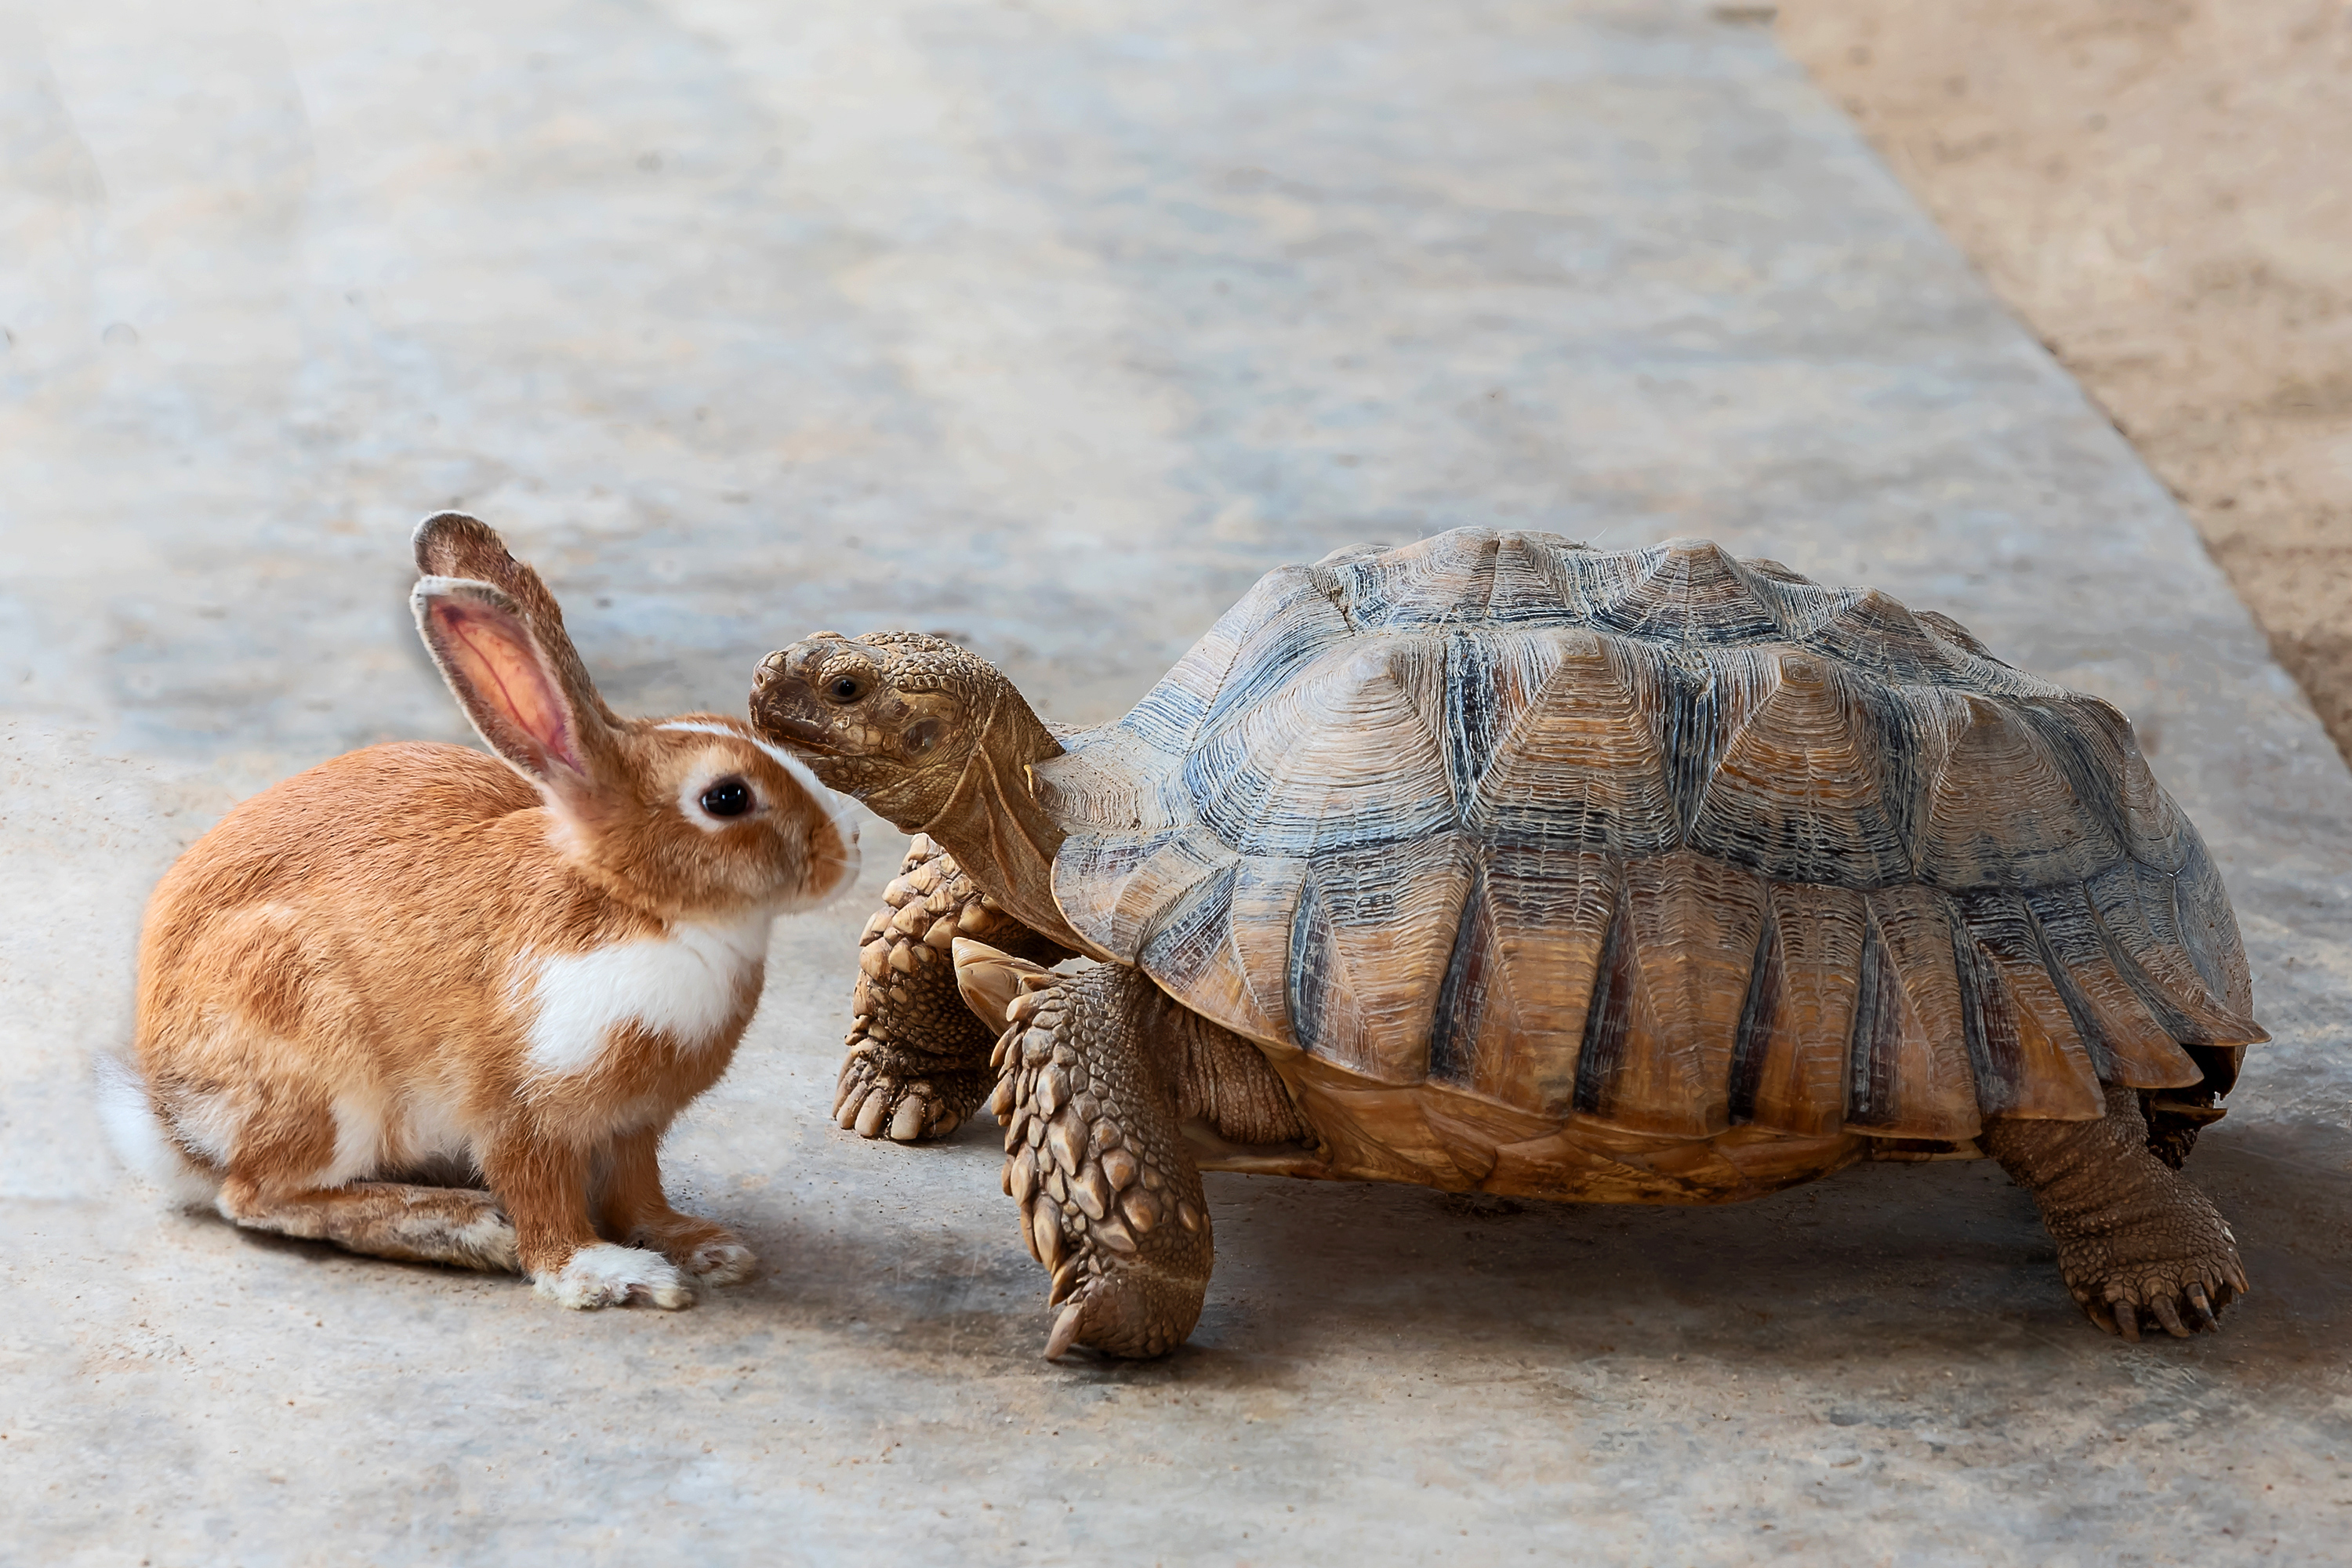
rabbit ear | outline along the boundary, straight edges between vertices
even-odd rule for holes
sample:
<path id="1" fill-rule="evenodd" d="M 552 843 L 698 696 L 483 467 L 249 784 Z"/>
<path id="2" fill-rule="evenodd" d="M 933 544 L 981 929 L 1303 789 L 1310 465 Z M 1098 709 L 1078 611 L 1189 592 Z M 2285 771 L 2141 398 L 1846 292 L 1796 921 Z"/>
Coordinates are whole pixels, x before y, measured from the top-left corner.
<path id="1" fill-rule="evenodd" d="M 423 577 L 463 579 L 489 584 L 499 590 L 519 607 L 573 700 L 612 725 L 620 721 L 600 698 L 566 632 L 560 605 L 534 570 L 510 554 L 497 532 L 475 518 L 453 511 L 435 514 L 418 524 L 412 540 L 418 571 Z"/>
<path id="2" fill-rule="evenodd" d="M 598 711 L 582 701 L 532 619 L 501 589 L 488 583 L 430 575 L 417 584 L 412 600 L 421 636 L 445 679 L 483 739 L 507 762 L 562 795 L 578 794 L 611 776 L 614 766 L 610 732 Z"/>

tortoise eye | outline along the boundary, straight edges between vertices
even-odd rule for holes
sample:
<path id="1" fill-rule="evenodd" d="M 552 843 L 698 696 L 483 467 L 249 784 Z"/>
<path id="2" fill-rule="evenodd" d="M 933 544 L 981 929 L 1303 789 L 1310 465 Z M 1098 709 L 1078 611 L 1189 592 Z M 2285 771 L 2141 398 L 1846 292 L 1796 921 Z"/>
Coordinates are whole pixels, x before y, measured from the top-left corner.
<path id="1" fill-rule="evenodd" d="M 732 778 L 719 781 L 705 790 L 699 798 L 701 808 L 712 816 L 725 818 L 739 816 L 750 810 L 753 801 L 752 794 L 742 780 Z"/>
<path id="2" fill-rule="evenodd" d="M 864 693 L 865 686 L 856 676 L 845 674 L 835 678 L 824 686 L 824 694 L 833 703 L 845 705 L 856 700 Z"/>

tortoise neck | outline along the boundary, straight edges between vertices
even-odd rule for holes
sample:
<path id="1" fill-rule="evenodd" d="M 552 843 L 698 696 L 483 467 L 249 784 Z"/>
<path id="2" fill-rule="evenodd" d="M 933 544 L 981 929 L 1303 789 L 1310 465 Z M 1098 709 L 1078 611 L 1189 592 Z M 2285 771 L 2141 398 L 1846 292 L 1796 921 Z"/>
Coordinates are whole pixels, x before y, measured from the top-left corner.
<path id="1" fill-rule="evenodd" d="M 1052 890 L 1052 866 L 1066 835 L 1036 800 L 1026 771 L 1032 763 L 1062 754 L 1062 747 L 1007 681 L 983 728 L 952 794 L 935 816 L 919 829 L 956 857 L 961 868 L 1009 913 L 1034 931 L 1076 951 L 1089 951 L 1063 917 Z"/>

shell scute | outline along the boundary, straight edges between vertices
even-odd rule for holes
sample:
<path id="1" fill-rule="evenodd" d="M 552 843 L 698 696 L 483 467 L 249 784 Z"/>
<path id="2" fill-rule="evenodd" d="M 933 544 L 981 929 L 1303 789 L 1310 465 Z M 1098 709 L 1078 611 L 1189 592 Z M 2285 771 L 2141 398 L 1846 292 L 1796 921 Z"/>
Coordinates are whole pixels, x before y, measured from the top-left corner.
<path id="1" fill-rule="evenodd" d="M 1232 624 L 1223 637 L 1235 647 L 1222 684 L 1180 742 L 1160 747 L 1179 754 L 1202 734 L 1254 711 L 1269 695 L 1291 683 L 1304 668 L 1358 636 L 1331 578 L 1316 568 L 1284 568 L 1284 582 L 1257 601 L 1250 621 L 1240 618 L 1248 598 L 1219 624 Z M 1192 710 L 1189 684 L 1164 699 L 1171 722 Z M 1213 666 L 1220 655 L 1214 649 L 1202 654 L 1202 667 Z M 1147 705 L 1160 699 L 1165 679 L 1144 699 Z"/>
<path id="2" fill-rule="evenodd" d="M 1916 621 L 1940 640 L 1958 647 L 1972 657 L 1998 663 L 1984 644 L 1962 625 L 1948 616 L 1930 610 L 1916 610 L 1911 613 Z"/>
<path id="3" fill-rule="evenodd" d="M 1878 589 L 1836 595 L 1842 601 L 1814 627 L 1798 640 L 1811 649 L 1894 683 L 1908 685 L 1948 685 L 1965 678 L 1969 665 L 1958 650 L 1941 641 L 1904 605 Z"/>
<path id="4" fill-rule="evenodd" d="M 1960 970 L 1969 1042 L 1980 1109 L 1987 1114 L 2060 1120 L 2092 1120 L 2105 1114 L 2098 1073 L 2072 1016 L 2049 973 L 2041 941 L 2024 900 L 2011 889 L 1985 888 L 1963 894 L 1958 900 L 1966 937 Z"/>
<path id="5" fill-rule="evenodd" d="M 1600 628 L 1628 637 L 1675 645 L 1748 645 L 1777 636 L 1780 629 L 1770 605 L 1754 593 L 1748 574 L 1721 548 L 1708 542 L 1678 540 L 1642 553 L 1643 569 L 1622 584 L 1613 597 L 1595 607 L 1591 622 Z"/>
<path id="6" fill-rule="evenodd" d="M 1833 665 L 1813 654 L 1782 651 L 1770 668 L 1769 687 L 1722 746 L 1683 838 L 1688 847 L 1784 882 L 1868 888 L 1908 880 L 1915 874 L 1901 792 L 1890 800 L 1885 783 L 1885 725 Z"/>
<path id="7" fill-rule="evenodd" d="M 1135 961 L 1173 994 L 1181 995 L 1197 1011 L 1263 1043 L 1297 1047 L 1287 993 L 1294 919 L 1308 868 L 1305 859 L 1259 857 L 1239 858 L 1231 868 L 1194 884 L 1181 903 L 1171 909 L 1145 940 Z"/>
<path id="8" fill-rule="evenodd" d="M 1593 554 L 1584 546 L 1555 534 L 1515 531 L 1500 534 L 1493 563 L 1493 580 L 1487 600 L 1486 625 L 1501 627 L 1530 623 L 1545 626 L 1563 625 L 1577 616 L 1566 585 L 1574 572 L 1570 563 Z"/>
<path id="9" fill-rule="evenodd" d="M 1528 696 L 1486 727 L 1489 734 L 1464 813 L 1464 826 L 1486 843 L 1605 848 L 1631 858 L 1665 852 L 1675 846 L 1681 817 L 1653 717 L 1661 706 L 1653 694 L 1661 677 L 1659 660 L 1636 646 L 1584 630 L 1564 629 L 1545 634 L 1524 634 L 1517 643 L 1517 688 Z"/>
<path id="10" fill-rule="evenodd" d="M 1728 648 L 1700 658 L 1685 651 L 1628 642 L 1618 647 L 1626 662 L 1648 664 L 1643 682 L 1650 723 L 1666 769 L 1669 794 L 1674 804 L 1675 843 L 1686 843 L 1688 830 L 1704 807 L 1727 746 L 1769 694 L 1776 681 L 1776 662 L 1769 649 Z"/>
<path id="11" fill-rule="evenodd" d="M 1412 631 L 1450 625 L 1486 622 L 1495 583 L 1500 536 L 1477 531 L 1456 530 L 1380 554 L 1336 563 L 1325 568 L 1338 581 L 1337 597 L 1356 626 L 1366 632 Z"/>
<path id="12" fill-rule="evenodd" d="M 1500 965 L 1494 921 L 1481 870 L 1475 866 L 1436 997 L 1431 1026 L 1427 1076 L 1432 1082 L 1465 1086 L 1474 1081 L 1490 1001 L 1502 1000 L 1494 994 Z"/>
<path id="13" fill-rule="evenodd" d="M 1292 1032 L 1300 1048 L 1380 1084 L 1414 1084 L 1428 1077 L 1430 1043 L 1438 996 L 1474 872 L 1466 844 L 1447 834 L 1414 842 L 1328 853 L 1312 858 L 1292 911 L 1286 991 Z"/>
<path id="14" fill-rule="evenodd" d="M 1066 838 L 1053 870 L 1055 897 L 1073 924 L 1098 946 L 1126 961 L 1135 963 L 1150 935 L 1171 917 L 1195 885 L 1234 866 L 1239 858 L 1212 833 L 1194 824 L 1146 836 L 1092 834 Z"/>
<path id="15" fill-rule="evenodd" d="M 2183 862 L 2173 877 L 2172 888 L 2179 938 L 2208 993 L 2251 1030 L 2243 1043 L 2252 1043 L 2268 1036 L 2252 1020 L 2252 982 L 2247 961 L 2221 877 L 2202 842 L 2183 817 L 2181 824 L 2186 850 Z"/>
<path id="16" fill-rule="evenodd" d="M 1794 587 L 1818 587 L 1814 580 L 1774 559 L 1758 557 L 1742 560 L 1739 563 L 1751 578 L 1762 584 L 1776 585 L 1761 590 L 1769 595 L 1779 588 Z"/>
<path id="17" fill-rule="evenodd" d="M 1914 841 L 1917 879 L 1940 887 L 2027 886 L 2090 879 L 2125 858 L 2125 849 L 2111 829 L 2112 816 L 2079 795 L 2070 771 L 2053 755 L 2041 727 L 2008 703 L 1970 693 L 1952 695 L 1944 710 L 1958 721 L 1946 733 L 1929 779 Z"/>
<path id="18" fill-rule="evenodd" d="M 1863 894 L 1852 889 L 1774 883 L 1768 886 L 1765 916 L 1741 1012 L 1734 1054 L 1727 1109 L 1731 1122 L 1804 1137 L 1829 1137 L 1843 1129 L 1856 984 L 1868 917 Z"/>
<path id="19" fill-rule="evenodd" d="M 2199 971 L 2194 951 L 2183 931 L 2175 877 L 2127 861 L 2084 884 L 2124 973 L 2169 1037 L 2183 1045 L 2222 1046 L 2242 1043 L 2263 1033 L 2252 1019 L 2239 1015 Z"/>
<path id="20" fill-rule="evenodd" d="M 1442 710 L 1443 653 L 1422 639 L 1381 637 L 1328 648 L 1229 722 L 1206 726 L 1182 763 L 1185 784 L 1201 819 L 1240 854 L 1313 854 L 1328 848 L 1416 837 L 1452 827 L 1454 814 L 1446 754 L 1431 710 Z"/>
<path id="21" fill-rule="evenodd" d="M 1730 1071 L 1751 963 L 1762 921 L 1762 885 L 1746 870 L 1685 852 L 1631 862 L 1609 931 L 1587 1016 L 1574 1101 L 1576 1112 L 1625 1130 L 1703 1138 L 1729 1126 Z"/>
<path id="22" fill-rule="evenodd" d="M 2051 962 L 2046 967 L 2104 1082 L 2137 1088 L 2177 1087 L 2200 1082 L 2203 1073 L 2163 1024 L 2128 973 L 2132 962 L 2117 949 L 2082 884 L 2067 884 L 2022 891 Z"/>
<path id="23" fill-rule="evenodd" d="M 2012 704 L 2015 712 L 2032 724 L 2077 796 L 2103 818 L 2110 833 L 2137 861 L 2164 872 L 2180 872 L 2190 858 L 2195 834 L 2186 817 L 2155 781 L 2123 714 L 2097 698 L 2069 696 Z"/>
<path id="24" fill-rule="evenodd" d="M 1846 1126 L 1883 1137 L 1952 1142 L 1972 1139 L 1981 1130 L 1959 981 L 1955 966 L 1954 912 L 1948 895 L 1933 888 L 1907 885 L 1865 893 L 1869 920 L 1860 961 L 1849 1063 Z"/>
<path id="25" fill-rule="evenodd" d="M 1750 592 L 1769 609 L 1776 626 L 1778 639 L 1802 646 L 1859 596 L 1860 591 L 1825 586 L 1774 563 L 1751 560 L 1742 563 L 1748 570 Z"/>
<path id="26" fill-rule="evenodd" d="M 1034 795 L 1059 821 L 1087 824 L 1090 832 L 1151 835 L 1194 823 L 1198 816 L 1182 790 L 1178 755 L 1151 743 L 1144 734 L 1122 722 L 1067 738 L 1063 754 L 1032 764 L 1029 782 Z"/>
<path id="27" fill-rule="evenodd" d="M 1520 1110 L 1480 1095 L 1462 1091 L 1452 1085 L 1433 1081 L 1419 1095 L 1420 1108 L 1431 1130 L 1440 1137 L 1455 1164 L 1474 1184 L 1491 1177 L 1502 1148 L 1550 1133 L 1559 1126 L 1556 1118 Z"/>
<path id="28" fill-rule="evenodd" d="M 1160 750 L 1175 755 L 1188 747 L 1222 698 L 1228 711 L 1250 701 L 1250 688 L 1231 688 L 1234 668 L 1247 654 L 1249 668 L 1264 670 L 1274 680 L 1300 659 L 1351 634 L 1344 613 L 1332 602 L 1329 583 L 1311 567 L 1286 566 L 1267 574 L 1212 626 L 1120 723 Z M 1281 650 L 1270 650 L 1263 645 L 1269 632 L 1282 639 Z"/>
<path id="29" fill-rule="evenodd" d="M 1560 596 L 1557 624 L 1566 626 L 1591 626 L 1607 609 L 1623 597 L 1631 585 L 1654 568 L 1662 550 L 1656 548 L 1629 552 L 1564 552 L 1552 556 L 1546 569 Z"/>
<path id="30" fill-rule="evenodd" d="M 1432 1019 L 1432 1075 L 1500 1101 L 1555 1117 L 1570 1110 L 1586 1020 L 1622 879 L 1618 862 L 1601 853 L 1514 846 L 1489 848 L 1477 866 Z"/>
<path id="31" fill-rule="evenodd" d="M 1133 961 L 1140 967 L 1189 992 L 1200 989 L 1213 968 L 1231 953 L 1234 896 L 1244 862 L 1229 855 L 1166 899 L 1136 948 Z"/>

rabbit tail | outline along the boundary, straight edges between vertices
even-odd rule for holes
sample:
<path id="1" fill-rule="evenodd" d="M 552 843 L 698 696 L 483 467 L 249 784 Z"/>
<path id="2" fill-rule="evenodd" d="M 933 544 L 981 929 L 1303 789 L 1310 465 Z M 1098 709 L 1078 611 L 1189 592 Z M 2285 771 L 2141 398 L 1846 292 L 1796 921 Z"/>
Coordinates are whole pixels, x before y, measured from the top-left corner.
<path id="1" fill-rule="evenodd" d="M 205 1171 L 189 1159 L 160 1119 L 145 1082 L 136 1065 L 117 1051 L 100 1053 L 95 1066 L 95 1086 L 100 1117 L 121 1161 L 133 1174 L 160 1190 L 178 1207 L 211 1206 L 220 1189 L 220 1176 Z"/>

